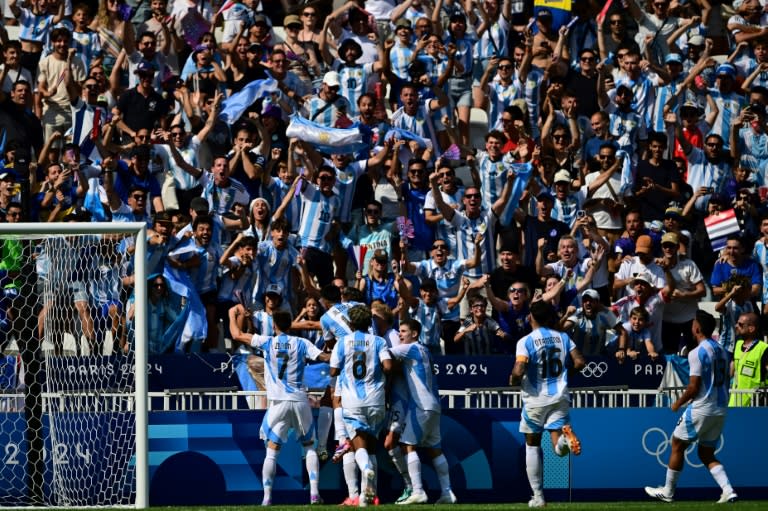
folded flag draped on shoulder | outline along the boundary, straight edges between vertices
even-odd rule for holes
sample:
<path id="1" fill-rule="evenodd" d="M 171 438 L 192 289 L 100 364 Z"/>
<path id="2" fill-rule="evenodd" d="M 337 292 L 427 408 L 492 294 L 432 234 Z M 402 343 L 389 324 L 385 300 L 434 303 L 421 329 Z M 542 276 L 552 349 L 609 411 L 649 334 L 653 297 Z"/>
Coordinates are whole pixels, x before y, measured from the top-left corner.
<path id="1" fill-rule="evenodd" d="M 335 154 L 346 154 L 369 150 L 373 132 L 368 127 L 356 122 L 348 128 L 330 128 L 313 122 L 298 115 L 293 114 L 286 131 L 287 138 L 296 138 L 311 145 L 320 152 Z"/>
<path id="2" fill-rule="evenodd" d="M 425 149 L 432 146 L 431 141 L 430 141 L 410 131 L 395 127 L 389 127 L 384 139 L 388 141 L 393 139 L 409 141 L 416 141 L 419 145 L 420 148 Z"/>
<path id="3" fill-rule="evenodd" d="M 200 346 L 207 336 L 207 322 L 205 308 L 187 273 L 174 268 L 166 263 L 163 274 L 168 284 L 169 290 L 179 298 L 182 306 L 176 320 L 166 331 L 165 339 L 170 343 L 175 343 L 175 351 L 182 352 L 186 344 L 192 342 L 191 351 L 199 351 Z M 195 248 L 194 243 L 183 243 L 168 255 L 179 256 L 186 253 L 193 252 Z"/>
<path id="4" fill-rule="evenodd" d="M 740 228 L 733 208 L 718 214 L 707 216 L 704 221 L 707 233 L 710 240 L 713 251 L 717 252 L 726 246 L 728 236 L 740 232 Z"/>
<path id="5" fill-rule="evenodd" d="M 622 158 L 621 186 L 619 192 L 620 197 L 631 195 L 631 191 L 634 184 L 635 179 L 631 156 L 625 150 L 618 150 L 616 154 L 616 158 Z"/>
<path id="6" fill-rule="evenodd" d="M 93 161 L 101 160 L 102 158 L 96 146 L 96 141 L 101 135 L 102 131 L 101 129 L 107 115 L 106 111 L 101 107 L 96 107 L 88 105 L 81 101 L 71 108 L 73 125 L 71 130 L 72 142 L 78 145 L 80 152 L 82 158 Z"/>
<path id="7" fill-rule="evenodd" d="M 271 77 L 265 79 L 252 81 L 237 93 L 224 100 L 222 104 L 222 109 L 219 114 L 219 118 L 229 125 L 234 124 L 246 110 L 257 100 L 269 95 L 278 90 L 278 81 Z"/>

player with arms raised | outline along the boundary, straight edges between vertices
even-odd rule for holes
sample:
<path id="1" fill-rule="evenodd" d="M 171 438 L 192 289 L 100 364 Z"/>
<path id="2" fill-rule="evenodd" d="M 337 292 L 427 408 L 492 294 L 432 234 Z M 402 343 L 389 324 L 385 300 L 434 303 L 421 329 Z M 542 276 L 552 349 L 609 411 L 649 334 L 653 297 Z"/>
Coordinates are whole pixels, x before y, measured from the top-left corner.
<path id="1" fill-rule="evenodd" d="M 313 418 L 304 383 L 304 372 L 307 360 L 329 361 L 330 356 L 322 352 L 309 341 L 303 338 L 286 335 L 291 326 L 292 320 L 290 312 L 284 311 L 274 311 L 272 318 L 277 335 L 273 336 L 254 335 L 243 333 L 235 320 L 230 325 L 230 332 L 233 339 L 249 346 L 263 350 L 265 361 L 265 377 L 267 396 L 269 404 L 261 426 L 261 437 L 267 440 L 266 454 L 262 469 L 264 493 L 262 505 L 271 505 L 272 487 L 276 471 L 276 461 L 282 444 L 286 442 L 291 428 L 295 431 L 298 438 L 304 447 L 306 464 L 310 482 L 311 504 L 323 503 L 319 495 L 319 460 L 314 446 L 313 427 Z"/>
<path id="2" fill-rule="evenodd" d="M 728 503 L 737 501 L 737 496 L 730 483 L 723 466 L 715 457 L 715 446 L 722 432 L 729 399 L 729 355 L 711 336 L 716 326 L 716 319 L 706 311 L 698 310 L 692 325 L 692 334 L 699 345 L 688 354 L 690 370 L 689 384 L 684 392 L 671 408 L 675 412 L 688 402 L 690 403 L 678 422 L 672 437 L 672 449 L 669 458 L 665 485 L 660 487 L 644 487 L 649 496 L 665 502 L 672 502 L 677 482 L 684 465 L 686 448 L 692 443 L 698 441 L 698 455 L 722 490 L 718 503 Z"/>
<path id="3" fill-rule="evenodd" d="M 523 407 L 520 428 L 526 439 L 526 470 L 533 494 L 528 507 L 545 507 L 546 503 L 543 496 L 543 466 L 541 442 L 543 430 L 549 431 L 555 453 L 559 456 L 564 456 L 571 452 L 575 455 L 581 454 L 581 445 L 570 425 L 569 409 L 570 401 L 568 389 L 568 367 L 572 364 L 572 371 L 580 371 L 585 365 L 584 358 L 568 335 L 550 328 L 555 321 L 555 313 L 550 304 L 544 301 L 537 301 L 530 306 L 530 321 L 533 331 L 518 341 L 516 351 L 516 360 L 510 379 L 511 386 L 521 384 Z"/>
<path id="4" fill-rule="evenodd" d="M 349 309 L 349 323 L 354 332 L 338 340 L 331 355 L 330 374 L 338 377 L 337 384 L 341 394 L 343 418 L 347 433 L 351 440 L 356 462 L 362 474 L 360 508 L 372 503 L 376 494 L 375 479 L 377 464 L 375 454 L 378 435 L 384 424 L 386 414 L 385 409 L 385 374 L 391 371 L 392 363 L 386 342 L 383 338 L 367 333 L 372 323 L 372 315 L 367 306 L 361 305 Z"/>

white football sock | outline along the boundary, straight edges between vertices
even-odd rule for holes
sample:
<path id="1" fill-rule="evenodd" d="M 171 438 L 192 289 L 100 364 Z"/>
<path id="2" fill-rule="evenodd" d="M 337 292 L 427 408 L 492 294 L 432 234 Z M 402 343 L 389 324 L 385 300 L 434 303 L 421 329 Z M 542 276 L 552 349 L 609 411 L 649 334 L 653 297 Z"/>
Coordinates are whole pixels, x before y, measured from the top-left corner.
<path id="1" fill-rule="evenodd" d="M 333 417 L 333 410 L 331 407 L 321 406 L 318 411 L 317 428 L 318 450 L 326 450 L 327 448 L 328 437 Z"/>
<path id="2" fill-rule="evenodd" d="M 346 439 L 347 435 L 343 419 L 343 409 L 341 407 L 333 409 L 333 414 L 335 435 L 335 439 L 340 442 L 342 439 Z"/>
<path id="3" fill-rule="evenodd" d="M 441 488 L 443 494 L 447 494 L 451 491 L 451 487 L 448 462 L 444 454 L 441 454 L 432 460 Z"/>
<path id="4" fill-rule="evenodd" d="M 264 461 L 262 469 L 262 480 L 264 492 L 264 500 L 271 500 L 271 495 L 276 469 L 276 460 L 278 455 L 278 451 L 267 447 Z"/>
<path id="5" fill-rule="evenodd" d="M 728 477 L 726 473 L 723 465 L 719 464 L 709 470 L 712 476 L 725 494 L 729 494 L 733 492 L 733 489 L 729 481 Z"/>
<path id="6" fill-rule="evenodd" d="M 421 471 L 421 463 L 417 451 L 413 451 L 406 454 L 408 472 L 411 480 L 412 488 L 414 493 L 423 493 L 423 487 Z"/>
<path id="7" fill-rule="evenodd" d="M 541 458 L 542 454 L 540 446 L 530 446 L 526 445 L 526 471 L 534 496 L 541 496 L 543 492 L 542 487 L 543 464 Z"/>
<path id="8" fill-rule="evenodd" d="M 395 467 L 403 478 L 406 489 L 411 489 L 412 485 L 409 472 L 409 468 L 402 450 L 399 445 L 388 451 L 388 452 Z"/>
<path id="9" fill-rule="evenodd" d="M 318 495 L 319 491 L 318 487 L 319 485 L 319 459 L 316 450 L 309 446 L 306 450 L 306 457 L 305 462 L 310 484 L 310 495 Z"/>
<path id="10" fill-rule="evenodd" d="M 359 492 L 358 487 L 357 466 L 354 453 L 350 451 L 343 456 L 343 471 L 346 484 L 347 484 L 349 497 L 352 498 L 358 496 Z"/>
<path id="11" fill-rule="evenodd" d="M 672 470 L 668 468 L 666 474 L 665 491 L 668 496 L 673 496 L 675 492 L 678 478 L 679 478 L 681 471 Z"/>

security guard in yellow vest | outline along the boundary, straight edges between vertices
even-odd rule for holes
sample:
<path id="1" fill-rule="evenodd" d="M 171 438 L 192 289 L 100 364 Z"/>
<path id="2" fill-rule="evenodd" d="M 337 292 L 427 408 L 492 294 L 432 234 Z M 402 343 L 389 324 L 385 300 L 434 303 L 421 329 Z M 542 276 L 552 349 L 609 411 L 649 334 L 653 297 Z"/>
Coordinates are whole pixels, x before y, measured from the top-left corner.
<path id="1" fill-rule="evenodd" d="M 739 317 L 735 327 L 738 340 L 735 347 L 733 360 L 731 364 L 731 375 L 733 379 L 732 389 L 753 389 L 766 386 L 768 382 L 768 344 L 757 338 L 759 334 L 758 330 L 759 318 L 755 313 L 746 313 Z M 752 406 L 752 396 L 748 394 L 736 393 L 731 392 L 729 407 L 744 406 Z"/>

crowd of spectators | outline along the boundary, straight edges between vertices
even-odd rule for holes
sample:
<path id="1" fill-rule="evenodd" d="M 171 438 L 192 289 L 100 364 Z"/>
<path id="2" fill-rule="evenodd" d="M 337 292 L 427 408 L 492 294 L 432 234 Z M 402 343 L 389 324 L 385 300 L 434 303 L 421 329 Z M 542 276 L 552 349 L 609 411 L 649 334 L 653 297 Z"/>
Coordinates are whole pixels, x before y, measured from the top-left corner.
<path id="1" fill-rule="evenodd" d="M 207 2 L 152 0 L 137 9 L 118 0 L 78 3 L 60 0 L 4 0 L 4 25 L 18 25 L 18 40 L 11 40 L 0 22 L 3 64 L 0 73 L 0 217 L 9 222 L 140 221 L 148 225 L 151 351 L 225 350 L 229 319 L 243 322 L 243 330 L 270 334 L 272 311 L 288 308 L 294 315 L 294 330 L 322 345 L 321 318 L 341 289 L 341 300 L 369 304 L 383 332 L 403 317 L 422 323 L 421 341 L 436 354 L 509 354 L 530 329 L 528 307 L 535 299 L 549 302 L 584 354 L 651 358 L 694 346 L 690 328 L 699 301 L 709 297 L 723 314 L 722 341 L 733 351 L 735 319 L 764 302 L 768 239 L 767 195 L 768 9 L 759 0 L 614 1 L 605 12 L 600 1 L 575 0 L 569 16 L 519 0 L 406 0 L 399 4 L 381 0 L 340 4 L 243 1 Z M 115 304 L 100 308 L 94 294 L 73 292 L 84 335 L 98 343 L 92 316 L 110 314 L 118 329 L 133 312 L 127 304 L 134 286 L 131 241 L 115 242 Z M 329 131 L 354 127 L 374 134 L 366 151 L 329 153 L 285 133 L 297 115 Z M 163 337 L 191 296 L 204 308 L 208 331 L 184 344 Z M 235 120 L 220 115 L 223 108 L 256 81 L 269 82 L 276 79 L 277 89 L 257 99 Z M 713 250 L 705 220 L 733 209 L 739 228 L 720 251 Z M 188 282 L 185 300 L 171 300 L 170 282 Z"/>

